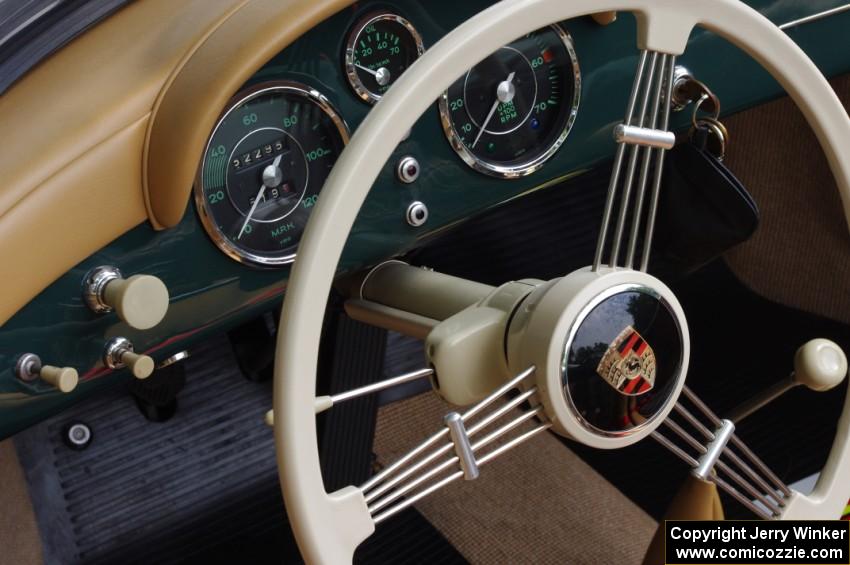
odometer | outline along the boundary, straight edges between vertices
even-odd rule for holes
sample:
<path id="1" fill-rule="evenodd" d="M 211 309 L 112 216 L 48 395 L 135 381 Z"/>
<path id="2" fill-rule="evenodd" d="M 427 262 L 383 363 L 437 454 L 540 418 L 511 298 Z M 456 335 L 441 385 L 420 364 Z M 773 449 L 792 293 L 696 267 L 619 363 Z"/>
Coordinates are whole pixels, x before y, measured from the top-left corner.
<path id="1" fill-rule="evenodd" d="M 291 82 L 277 82 L 258 85 L 237 95 L 227 107 L 209 139 L 195 185 L 195 197 L 203 225 L 217 246 L 236 260 L 261 265 L 281 265 L 292 261 L 308 216 L 335 161 L 349 139 L 349 132 L 344 122 L 325 97 L 307 86 Z"/>
<path id="2" fill-rule="evenodd" d="M 580 98 L 581 82 L 578 63 L 571 37 L 557 24 L 533 32 L 501 48 L 471 69 L 454 83 L 440 98 L 439 105 L 443 128 L 453 148 L 469 166 L 486 174 L 508 178 L 519 177 L 536 171 L 547 160 L 552 157 L 565 140 L 576 117 Z"/>
<path id="3" fill-rule="evenodd" d="M 424 53 L 424 45 L 420 35 L 409 21 L 398 15 L 391 13 L 379 13 L 369 15 L 358 22 L 349 34 L 345 54 L 345 69 L 348 80 L 355 93 L 364 101 L 374 104 L 415 60 Z"/>

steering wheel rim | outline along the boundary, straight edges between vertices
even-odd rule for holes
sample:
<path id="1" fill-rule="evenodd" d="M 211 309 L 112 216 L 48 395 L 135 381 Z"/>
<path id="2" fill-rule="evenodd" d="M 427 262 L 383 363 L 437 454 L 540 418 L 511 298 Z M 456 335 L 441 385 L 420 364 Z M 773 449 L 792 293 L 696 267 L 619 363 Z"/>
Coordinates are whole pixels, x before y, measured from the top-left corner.
<path id="1" fill-rule="evenodd" d="M 628 11 L 637 15 L 638 48 L 676 55 L 683 53 L 692 29 L 698 24 L 720 35 L 749 54 L 775 77 L 797 104 L 821 144 L 839 189 L 849 226 L 850 216 L 850 122 L 844 109 L 822 74 L 798 46 L 765 17 L 737 0 L 594 0 L 504 0 L 465 22 L 432 47 L 405 73 L 367 116 L 336 163 L 305 230 L 287 288 L 278 335 L 274 379 L 274 427 L 281 484 L 291 524 L 302 555 L 309 562 L 350 562 L 356 547 L 375 529 L 361 490 L 352 486 L 328 494 L 321 479 L 314 407 L 317 359 L 325 304 L 347 236 L 374 181 L 402 137 L 457 76 L 520 35 L 556 22 L 602 11 Z M 814 517 L 843 509 L 850 486 L 841 488 L 838 470 L 850 466 L 850 448 L 846 442 L 850 427 L 850 406 L 845 404 L 832 452 L 814 492 L 807 497 L 795 492 L 786 509 L 797 518 Z"/>

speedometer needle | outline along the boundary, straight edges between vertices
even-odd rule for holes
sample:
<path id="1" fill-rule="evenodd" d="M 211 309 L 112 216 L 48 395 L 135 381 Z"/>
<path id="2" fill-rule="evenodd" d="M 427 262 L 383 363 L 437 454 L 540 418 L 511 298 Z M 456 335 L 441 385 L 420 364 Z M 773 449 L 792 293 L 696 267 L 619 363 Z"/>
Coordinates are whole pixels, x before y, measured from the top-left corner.
<path id="1" fill-rule="evenodd" d="M 515 92 L 515 88 L 512 82 L 516 72 L 511 72 L 505 81 L 500 82 L 497 86 L 496 99 L 490 109 L 471 147 L 474 148 L 477 144 L 494 114 L 500 103 L 507 103 L 513 100 Z"/>
<path id="2" fill-rule="evenodd" d="M 263 197 L 266 186 L 265 181 L 261 186 L 256 196 L 248 214 L 243 224 L 237 237 L 240 240 L 247 227 L 260 201 Z M 272 166 L 276 168 L 279 166 L 282 157 L 282 153 L 274 159 Z"/>
<path id="3" fill-rule="evenodd" d="M 385 67 L 381 67 L 377 70 L 373 70 L 357 63 L 355 63 L 354 66 L 359 69 L 364 71 L 374 76 L 379 86 L 384 86 L 390 82 L 390 71 Z"/>

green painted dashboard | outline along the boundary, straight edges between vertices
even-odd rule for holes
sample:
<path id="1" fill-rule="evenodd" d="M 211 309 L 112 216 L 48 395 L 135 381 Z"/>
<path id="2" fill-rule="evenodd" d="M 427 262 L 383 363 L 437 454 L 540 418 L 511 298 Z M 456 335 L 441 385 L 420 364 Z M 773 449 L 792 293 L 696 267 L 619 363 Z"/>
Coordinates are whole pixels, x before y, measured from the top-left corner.
<path id="1" fill-rule="evenodd" d="M 139 350 L 161 360 L 278 305 L 284 291 L 289 267 L 263 270 L 237 263 L 218 250 L 204 232 L 193 202 L 178 227 L 159 232 L 142 223 L 66 273 L 0 328 L 0 439 L 12 434 L 101 389 L 124 382 L 130 375 L 105 368 L 102 358 L 105 343 L 114 336 L 128 337 Z M 637 60 L 634 18 L 623 14 L 614 24 L 603 27 L 586 18 L 562 23 L 574 39 L 582 77 L 581 101 L 574 127 L 559 152 L 536 173 L 512 181 L 486 176 L 469 168 L 450 147 L 441 126 L 436 105 L 418 120 L 408 139 L 402 142 L 376 182 L 351 235 L 339 270 L 353 270 L 408 251 L 434 235 L 479 212 L 542 188 L 557 190 L 558 181 L 607 162 L 614 150 L 611 129 L 621 120 Z M 271 80 L 290 79 L 313 87 L 327 97 L 354 131 L 371 108 L 350 89 L 341 65 L 346 37 L 353 23 L 367 13 L 380 9 L 402 14 L 419 30 L 427 47 L 492 2 L 473 0 L 464 2 L 397 0 L 390 2 L 360 2 L 315 27 L 266 64 L 246 85 Z M 680 63 L 713 88 L 722 101 L 725 114 L 741 110 L 782 94 L 780 88 L 765 71 L 734 47 L 704 30 L 696 30 Z M 115 265 L 127 275 L 146 273 L 162 278 L 171 293 L 171 305 L 165 320 L 151 330 L 132 330 L 113 314 L 96 315 L 82 301 L 81 286 L 85 273 L 99 265 Z M 791 36 L 829 77 L 850 71 L 850 58 L 840 46 L 850 22 L 850 12 L 788 30 Z M 82 381 L 73 393 L 63 394 L 38 381 L 26 383 L 15 378 L 14 367 L 19 356 L 28 352 L 37 353 L 45 363 L 75 367 Z M 842 4 L 838 1 L 749 0 L 750 4 L 778 24 Z M 395 178 L 395 163 L 405 154 L 417 157 L 422 171 L 417 181 L 406 185 Z M 418 229 L 405 222 L 406 207 L 416 199 L 428 204 L 429 221 Z M 690 116 L 676 114 L 677 126 L 684 127 Z M 14 276 L 14 266 L 5 265 L 6 276 Z"/>

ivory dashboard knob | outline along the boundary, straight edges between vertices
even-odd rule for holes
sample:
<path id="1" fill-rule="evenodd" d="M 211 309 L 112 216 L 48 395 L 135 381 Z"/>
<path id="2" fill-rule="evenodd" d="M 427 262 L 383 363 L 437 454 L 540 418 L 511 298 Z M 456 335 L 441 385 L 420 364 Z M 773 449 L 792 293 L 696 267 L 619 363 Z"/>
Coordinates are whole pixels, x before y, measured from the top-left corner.
<path id="1" fill-rule="evenodd" d="M 43 365 L 40 370 L 39 375 L 41 379 L 55 387 L 63 393 L 68 393 L 74 390 L 79 382 L 78 373 L 75 369 L 68 367 L 59 367 L 48 365 Z"/>
<path id="2" fill-rule="evenodd" d="M 140 379 L 148 378 L 154 371 L 155 367 L 155 362 L 150 356 L 134 352 L 134 345 L 126 337 L 114 337 L 106 345 L 103 358 L 106 365 L 112 369 L 119 369 L 128 368 L 134 377 Z"/>
<path id="3" fill-rule="evenodd" d="M 90 309 L 97 313 L 114 312 L 131 327 L 141 330 L 151 329 L 165 317 L 169 303 L 169 294 L 166 286 L 160 279 L 151 275 L 138 274 L 125 279 L 119 269 L 109 266 L 100 266 L 88 272 L 83 283 L 83 297 Z"/>
<path id="4" fill-rule="evenodd" d="M 797 350 L 794 360 L 795 373 L 793 378 L 796 383 L 802 384 L 815 391 L 826 391 L 840 384 L 848 373 L 848 362 L 845 354 L 839 346 L 830 340 L 818 338 L 808 341 Z"/>
<path id="5" fill-rule="evenodd" d="M 136 379 L 146 379 L 153 373 L 155 366 L 154 360 L 149 356 L 142 354 L 138 354 L 131 351 L 124 351 L 120 356 L 120 362 L 128 368 Z"/>
<path id="6" fill-rule="evenodd" d="M 169 303 L 169 294 L 165 285 L 159 278 L 150 275 L 138 274 L 125 279 L 115 279 L 106 284 L 103 294 L 104 302 L 114 309 L 120 318 L 133 328 L 141 330 L 150 329 L 159 323 L 164 317 L 167 311 Z"/>

